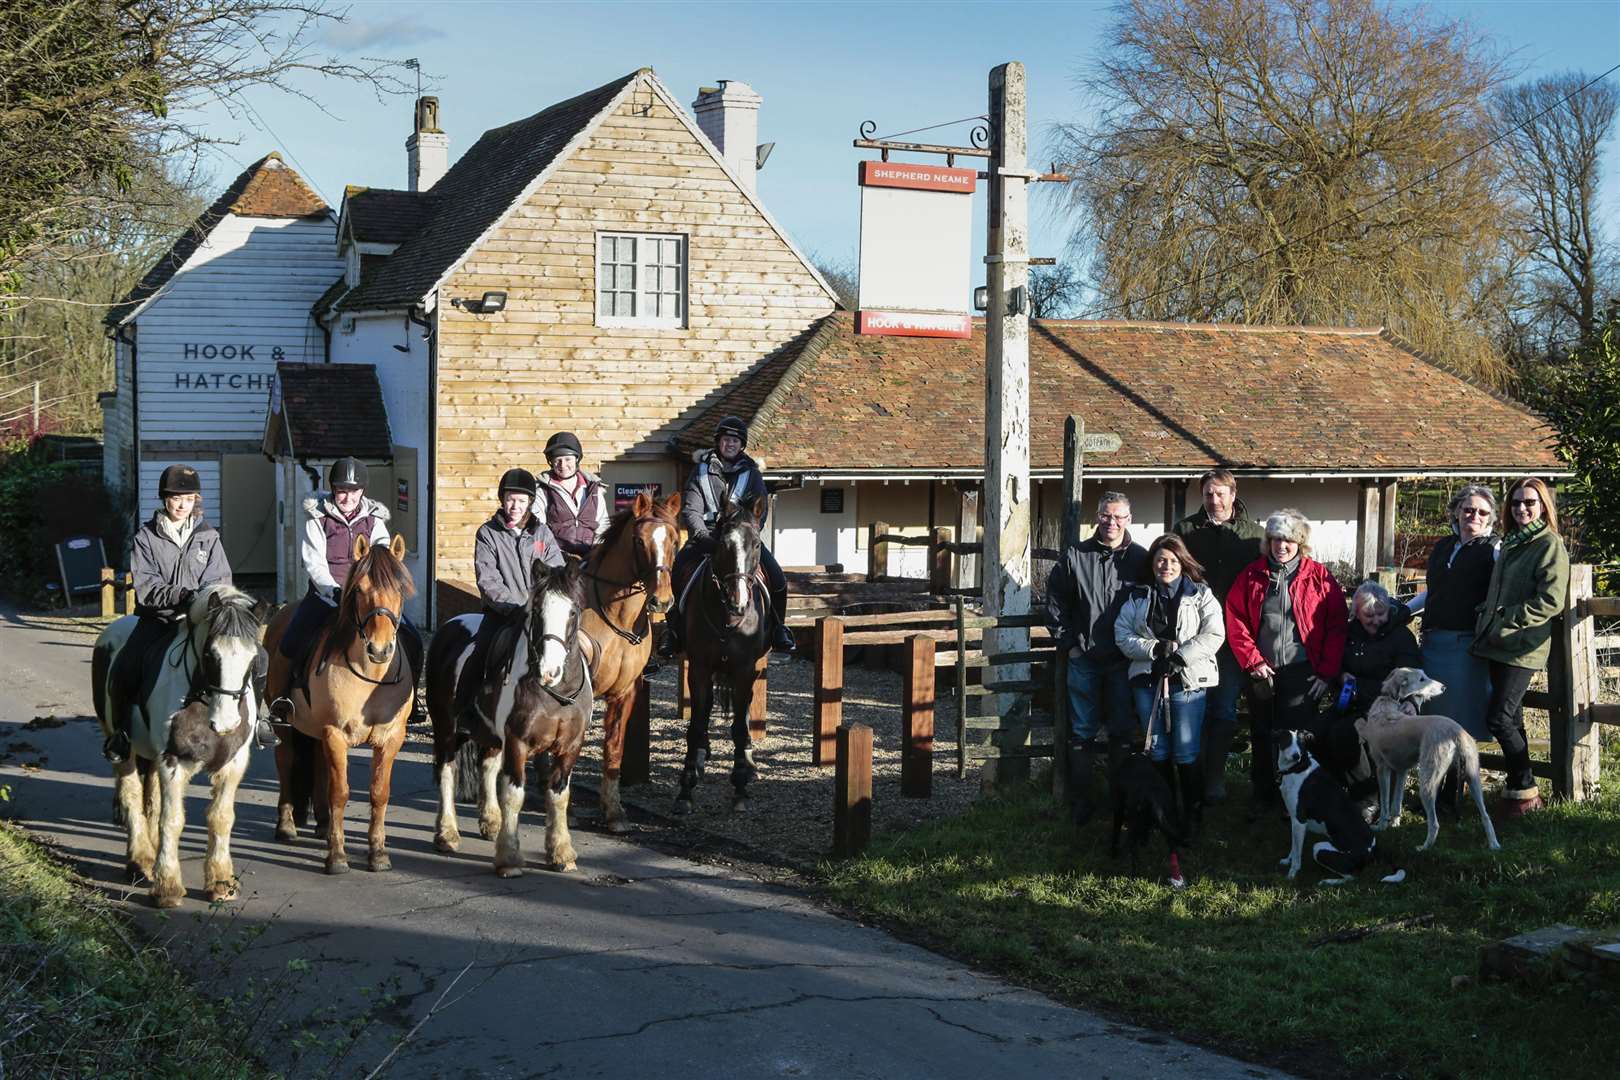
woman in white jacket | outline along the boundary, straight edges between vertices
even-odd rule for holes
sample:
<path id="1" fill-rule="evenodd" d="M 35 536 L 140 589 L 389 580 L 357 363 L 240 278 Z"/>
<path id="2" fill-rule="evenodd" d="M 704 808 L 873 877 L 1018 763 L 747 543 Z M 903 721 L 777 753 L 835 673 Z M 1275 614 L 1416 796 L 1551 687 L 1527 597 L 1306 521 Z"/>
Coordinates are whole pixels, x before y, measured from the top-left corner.
<path id="1" fill-rule="evenodd" d="M 1179 778 L 1183 810 L 1189 829 L 1202 822 L 1203 784 L 1198 764 L 1207 690 L 1219 680 L 1216 655 L 1226 636 L 1221 606 L 1203 580 L 1203 571 L 1178 535 L 1165 534 L 1149 547 L 1150 584 L 1133 588 L 1114 626 L 1116 642 L 1129 661 L 1129 674 L 1138 718 L 1148 735 L 1148 753 L 1174 791 Z"/>

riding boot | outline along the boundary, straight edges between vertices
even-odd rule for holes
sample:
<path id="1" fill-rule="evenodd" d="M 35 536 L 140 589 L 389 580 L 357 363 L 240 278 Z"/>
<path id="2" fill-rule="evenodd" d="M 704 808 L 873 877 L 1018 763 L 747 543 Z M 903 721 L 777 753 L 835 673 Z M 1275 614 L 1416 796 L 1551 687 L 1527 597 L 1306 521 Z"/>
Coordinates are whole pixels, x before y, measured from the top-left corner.
<path id="1" fill-rule="evenodd" d="M 116 696 L 109 694 L 106 702 L 113 731 L 104 739 L 103 754 L 107 761 L 116 766 L 128 761 L 132 757 L 131 718 L 131 707 Z"/>
<path id="2" fill-rule="evenodd" d="M 679 628 L 684 623 L 684 616 L 678 607 L 674 607 L 663 621 L 663 628 L 656 646 L 656 654 L 666 660 L 674 660 L 683 650 L 684 646 Z"/>
<path id="3" fill-rule="evenodd" d="M 773 651 L 791 655 L 797 652 L 797 643 L 792 632 L 785 623 L 787 608 L 787 588 L 784 580 L 779 587 L 773 582 L 769 591 L 774 629 L 772 647 Z"/>
<path id="4" fill-rule="evenodd" d="M 255 706 L 254 725 L 254 736 L 255 745 L 262 749 L 274 748 L 280 742 L 270 725 L 271 711 L 266 699 L 266 690 L 269 656 L 261 646 L 258 651 L 253 671 L 253 679 Z"/>
<path id="5" fill-rule="evenodd" d="M 1235 720 L 1207 725 L 1203 733 L 1203 752 L 1201 761 L 1203 772 L 1203 799 L 1205 803 L 1221 803 L 1226 797 L 1226 768 L 1232 742 L 1235 735 Z"/>
<path id="6" fill-rule="evenodd" d="M 1183 835 L 1189 847 L 1201 832 L 1205 799 L 1205 774 L 1200 761 L 1176 765 L 1182 799 L 1183 821 Z"/>
<path id="7" fill-rule="evenodd" d="M 1117 801 L 1117 779 L 1121 767 L 1133 752 L 1133 747 L 1126 738 L 1111 735 L 1107 743 L 1107 759 L 1109 792 L 1111 801 Z"/>
<path id="8" fill-rule="evenodd" d="M 1070 746 L 1068 756 L 1067 779 L 1067 789 L 1070 817 L 1076 827 L 1084 826 L 1092 817 L 1094 810 L 1091 785 L 1095 754 L 1094 747 L 1088 742 L 1077 742 Z"/>

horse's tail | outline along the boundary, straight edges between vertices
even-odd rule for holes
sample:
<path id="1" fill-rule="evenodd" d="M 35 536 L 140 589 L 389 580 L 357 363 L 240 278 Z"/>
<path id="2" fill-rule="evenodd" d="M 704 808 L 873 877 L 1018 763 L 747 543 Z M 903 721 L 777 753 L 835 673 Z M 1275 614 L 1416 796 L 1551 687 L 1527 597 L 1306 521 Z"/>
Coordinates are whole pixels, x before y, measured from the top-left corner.
<path id="1" fill-rule="evenodd" d="M 303 825 L 307 820 L 307 816 L 314 803 L 317 741 L 312 737 L 289 727 L 285 735 L 291 751 L 291 762 L 288 778 L 288 790 L 291 806 L 297 822 Z"/>
<path id="2" fill-rule="evenodd" d="M 475 739 L 467 738 L 457 749 L 454 764 L 454 796 L 457 801 L 476 804 L 481 799 L 483 745 Z"/>
<path id="3" fill-rule="evenodd" d="M 111 733 L 112 727 L 107 712 L 107 694 L 110 669 L 115 650 L 104 634 L 95 644 L 92 655 L 92 688 L 93 706 L 104 733 Z"/>

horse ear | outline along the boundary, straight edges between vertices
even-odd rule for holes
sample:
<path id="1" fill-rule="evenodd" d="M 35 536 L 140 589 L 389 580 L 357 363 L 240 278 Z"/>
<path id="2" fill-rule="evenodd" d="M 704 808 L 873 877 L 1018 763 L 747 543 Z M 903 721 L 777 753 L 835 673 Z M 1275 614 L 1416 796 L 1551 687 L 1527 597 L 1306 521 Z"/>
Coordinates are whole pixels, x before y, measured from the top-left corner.
<path id="1" fill-rule="evenodd" d="M 209 593 L 207 607 L 210 613 L 217 611 L 223 604 L 223 600 L 219 591 L 216 590 Z"/>
<path id="2" fill-rule="evenodd" d="M 662 503 L 660 508 L 661 512 L 672 517 L 678 514 L 680 510 L 682 502 L 682 493 L 676 492 L 665 498 Z"/>
<path id="3" fill-rule="evenodd" d="M 369 539 L 363 535 L 356 535 L 354 539 L 353 550 L 353 559 L 357 562 L 363 558 L 368 552 L 371 546 Z"/>
<path id="4" fill-rule="evenodd" d="M 403 561 L 406 553 L 406 546 L 402 535 L 396 533 L 392 538 L 389 545 L 390 552 L 396 560 Z"/>
<path id="5" fill-rule="evenodd" d="M 637 494 L 632 505 L 632 516 L 639 518 L 650 513 L 654 505 L 653 500 L 646 490 L 641 490 Z"/>
<path id="6" fill-rule="evenodd" d="M 537 584 L 543 581 L 550 572 L 551 567 L 540 558 L 536 558 L 532 561 L 530 570 L 531 576 L 531 581 Z"/>
<path id="7" fill-rule="evenodd" d="M 765 516 L 763 506 L 766 501 L 755 496 L 749 496 L 742 501 L 741 506 L 754 520 L 756 524 L 762 522 Z"/>

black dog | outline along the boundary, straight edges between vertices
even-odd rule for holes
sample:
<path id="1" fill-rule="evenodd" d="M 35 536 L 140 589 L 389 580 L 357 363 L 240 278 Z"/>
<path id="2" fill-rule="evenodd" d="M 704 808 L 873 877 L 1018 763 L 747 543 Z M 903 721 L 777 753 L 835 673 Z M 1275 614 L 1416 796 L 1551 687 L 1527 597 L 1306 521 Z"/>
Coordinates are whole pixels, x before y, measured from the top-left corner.
<path id="1" fill-rule="evenodd" d="M 1118 858 L 1120 851 L 1121 828 L 1129 821 L 1131 872 L 1136 874 L 1139 853 L 1146 844 L 1150 832 L 1156 829 L 1166 838 L 1169 848 L 1171 886 L 1178 888 L 1184 887 L 1185 880 L 1180 871 L 1178 849 L 1186 844 L 1178 829 L 1173 795 L 1163 777 L 1144 753 L 1137 751 L 1123 760 L 1111 776 L 1114 810 L 1111 856 Z"/>
<path id="2" fill-rule="evenodd" d="M 1312 846 L 1313 860 L 1333 876 L 1322 883 L 1338 884 L 1351 880 L 1356 872 L 1375 862 L 1391 866 L 1386 854 L 1378 849 L 1375 836 L 1347 793 L 1314 758 L 1307 747 L 1311 740 L 1309 732 L 1280 730 L 1273 735 L 1279 785 L 1289 816 L 1291 831 L 1290 851 L 1279 863 L 1287 868 L 1290 881 L 1299 873 L 1307 831 L 1325 835 L 1329 838 Z M 1380 879 L 1389 884 L 1405 880 L 1405 870 L 1391 867 L 1392 872 Z"/>

